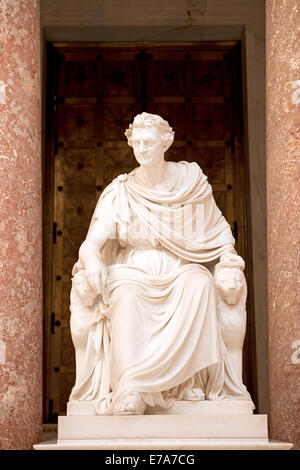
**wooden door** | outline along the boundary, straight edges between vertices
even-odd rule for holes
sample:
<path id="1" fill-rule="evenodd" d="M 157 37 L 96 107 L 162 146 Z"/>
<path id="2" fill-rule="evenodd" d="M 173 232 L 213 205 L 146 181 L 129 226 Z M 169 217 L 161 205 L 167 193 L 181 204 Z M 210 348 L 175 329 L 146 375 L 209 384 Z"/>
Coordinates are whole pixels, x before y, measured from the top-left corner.
<path id="1" fill-rule="evenodd" d="M 212 184 L 216 201 L 231 226 L 237 242 L 237 251 L 247 260 L 244 176 L 244 159 L 241 151 L 242 133 L 242 115 L 239 50 L 236 43 L 203 43 L 196 45 L 148 45 L 119 47 L 111 46 L 102 47 L 97 44 L 81 45 L 50 44 L 48 48 L 47 118 L 45 176 L 45 372 L 44 419 L 49 422 L 55 421 L 58 414 L 64 414 L 68 397 L 75 380 L 74 350 L 69 329 L 69 301 L 72 267 L 77 260 L 79 247 L 85 237 L 96 202 L 105 186 L 118 174 L 131 171 L 136 165 L 132 150 L 127 144 L 124 132 L 136 114 L 145 111 L 158 114 L 165 118 L 175 130 L 175 141 L 167 154 L 167 159 L 175 161 L 197 161 Z M 252 353 L 250 347 L 254 315 L 250 310 L 244 353 L 244 381 L 253 395 Z"/>

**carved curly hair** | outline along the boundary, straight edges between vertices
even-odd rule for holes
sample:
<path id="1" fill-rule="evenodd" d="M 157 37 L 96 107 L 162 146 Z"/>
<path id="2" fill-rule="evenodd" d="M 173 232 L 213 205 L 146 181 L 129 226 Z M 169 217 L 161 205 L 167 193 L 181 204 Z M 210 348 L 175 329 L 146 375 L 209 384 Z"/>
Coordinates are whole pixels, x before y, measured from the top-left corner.
<path id="1" fill-rule="evenodd" d="M 127 138 L 129 146 L 132 146 L 132 132 L 134 128 L 155 128 L 161 131 L 164 151 L 165 151 L 170 147 L 173 142 L 175 133 L 166 120 L 157 115 L 144 112 L 143 113 L 136 115 L 132 124 L 130 124 L 128 129 L 124 133 Z"/>

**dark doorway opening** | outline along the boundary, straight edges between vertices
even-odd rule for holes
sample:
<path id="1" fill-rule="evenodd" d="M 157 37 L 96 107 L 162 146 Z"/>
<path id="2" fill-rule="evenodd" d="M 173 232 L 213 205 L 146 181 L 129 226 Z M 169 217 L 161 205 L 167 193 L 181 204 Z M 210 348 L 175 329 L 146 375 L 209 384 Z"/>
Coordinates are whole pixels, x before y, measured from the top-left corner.
<path id="1" fill-rule="evenodd" d="M 68 398 L 75 381 L 74 351 L 69 328 L 69 299 L 72 267 L 77 260 L 79 246 L 85 238 L 91 216 L 98 198 L 107 184 L 120 173 L 130 172 L 136 165 L 132 150 L 128 147 L 124 132 L 136 114 L 145 111 L 161 115 L 175 129 L 175 140 L 167 155 L 168 160 L 197 161 L 211 184 L 217 204 L 230 224 L 236 241 L 236 249 L 246 262 L 246 274 L 249 291 L 247 309 L 248 319 L 243 358 L 244 382 L 256 403 L 256 382 L 254 316 L 251 287 L 252 275 L 246 205 L 248 194 L 245 185 L 246 162 L 244 157 L 241 57 L 240 42 L 234 41 L 172 44 L 157 43 L 124 45 L 93 43 L 47 43 L 46 140 L 44 166 L 44 390 L 44 422 L 56 422 L 57 416 L 65 413 Z"/>

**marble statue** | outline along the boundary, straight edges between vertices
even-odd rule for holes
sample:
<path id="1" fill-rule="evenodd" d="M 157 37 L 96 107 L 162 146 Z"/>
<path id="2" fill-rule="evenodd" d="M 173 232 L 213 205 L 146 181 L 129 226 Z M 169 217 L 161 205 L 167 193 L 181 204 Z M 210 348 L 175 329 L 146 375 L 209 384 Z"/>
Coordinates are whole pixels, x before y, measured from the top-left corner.
<path id="1" fill-rule="evenodd" d="M 215 203 L 210 184 L 196 162 L 167 162 L 163 155 L 173 142 L 174 132 L 167 122 L 159 116 L 145 112 L 136 116 L 125 133 L 139 165 L 132 172 L 119 175 L 105 189 L 98 200 L 86 238 L 79 250 L 79 258 L 72 270 L 71 306 L 71 331 L 76 357 L 76 381 L 70 396 L 69 402 L 94 403 L 96 414 L 144 414 L 147 407 L 169 408 L 177 400 L 252 400 L 242 380 L 242 350 L 246 325 L 246 303 L 247 288 L 244 273 L 244 262 L 234 249 L 235 242 L 229 225 Z"/>

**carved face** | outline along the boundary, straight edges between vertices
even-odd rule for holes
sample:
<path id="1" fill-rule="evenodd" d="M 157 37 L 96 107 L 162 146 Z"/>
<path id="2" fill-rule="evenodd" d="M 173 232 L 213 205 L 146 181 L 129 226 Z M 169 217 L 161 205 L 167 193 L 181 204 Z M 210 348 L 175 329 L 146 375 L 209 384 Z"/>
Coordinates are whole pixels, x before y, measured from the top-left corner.
<path id="1" fill-rule="evenodd" d="M 244 284 L 244 276 L 241 270 L 237 268 L 222 268 L 216 275 L 216 283 L 220 290 L 221 294 L 224 299 L 226 303 L 233 305 L 239 300 L 239 296 L 242 288 Z"/>
<path id="2" fill-rule="evenodd" d="M 135 157 L 138 163 L 142 166 L 155 165 L 158 161 L 162 159 L 164 154 L 161 132 L 157 129 L 153 127 L 154 128 L 139 128 L 133 129 L 132 136 L 132 145 Z"/>

